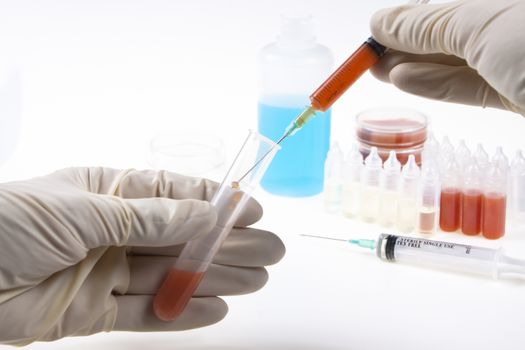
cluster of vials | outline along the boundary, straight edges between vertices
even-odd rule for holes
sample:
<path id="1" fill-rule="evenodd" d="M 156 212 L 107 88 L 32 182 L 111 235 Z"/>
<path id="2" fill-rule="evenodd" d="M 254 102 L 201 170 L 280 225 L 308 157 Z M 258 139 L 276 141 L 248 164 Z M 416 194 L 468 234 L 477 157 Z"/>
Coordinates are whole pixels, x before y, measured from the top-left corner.
<path id="1" fill-rule="evenodd" d="M 423 160 L 421 170 L 418 166 L 412 154 L 403 166 L 398 161 L 395 151 L 391 151 L 387 160 L 383 162 L 374 146 L 365 160 L 356 146 L 344 157 L 339 145 L 335 144 L 328 154 L 325 165 L 325 207 L 328 212 L 341 212 L 344 216 L 377 223 L 387 227 L 395 227 L 401 232 L 418 231 L 424 233 L 432 233 L 439 229 L 448 232 L 460 231 L 468 235 L 482 234 L 488 239 L 497 239 L 505 234 L 507 212 L 511 213 L 510 218 L 525 225 L 525 159 L 519 150 L 510 166 L 500 146 L 490 160 L 481 143 L 472 154 L 463 140 L 455 148 L 445 136 L 441 144 L 429 133 L 422 156 Z"/>

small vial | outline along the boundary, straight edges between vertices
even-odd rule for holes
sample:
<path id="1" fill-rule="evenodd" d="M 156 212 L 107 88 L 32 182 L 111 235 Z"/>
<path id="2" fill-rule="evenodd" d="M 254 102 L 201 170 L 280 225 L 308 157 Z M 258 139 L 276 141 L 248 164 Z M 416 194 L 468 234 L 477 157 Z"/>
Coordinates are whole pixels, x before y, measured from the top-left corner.
<path id="1" fill-rule="evenodd" d="M 380 179 L 382 171 L 382 161 L 378 153 L 377 147 L 372 147 L 370 152 L 365 161 L 365 165 L 363 169 L 362 176 L 361 199 L 362 199 L 361 206 L 361 216 L 364 221 L 369 222 L 373 222 L 378 218 L 380 205 Z"/>
<path id="2" fill-rule="evenodd" d="M 388 159 L 384 162 L 380 180 L 381 193 L 380 210 L 380 221 L 382 225 L 388 227 L 394 225 L 396 221 L 401 171 L 401 165 L 396 156 L 396 151 L 390 151 Z"/>
<path id="3" fill-rule="evenodd" d="M 325 210 L 328 212 L 333 213 L 339 211 L 341 206 L 342 182 L 343 154 L 337 142 L 336 142 L 329 151 L 325 163 L 324 196 Z"/>
<path id="4" fill-rule="evenodd" d="M 505 172 L 498 165 L 493 165 L 490 169 L 484 185 L 482 208 L 482 234 L 485 238 L 492 239 L 497 239 L 503 236 L 505 232 L 507 187 L 507 178 Z"/>
<path id="5" fill-rule="evenodd" d="M 489 157 L 482 144 L 478 142 L 475 152 L 473 153 L 473 157 L 475 161 L 476 161 L 481 172 L 484 173 L 489 167 L 490 166 Z"/>
<path id="6" fill-rule="evenodd" d="M 459 141 L 455 154 L 456 160 L 461 171 L 462 170 L 466 170 L 470 165 L 472 156 L 470 150 L 467 146 L 464 140 L 463 139 Z"/>
<path id="7" fill-rule="evenodd" d="M 518 150 L 510 166 L 509 182 L 509 191 L 507 196 L 508 200 L 508 206 L 510 226 L 511 231 L 516 231 L 525 227 L 525 158 L 523 155 L 521 150 Z"/>
<path id="8" fill-rule="evenodd" d="M 445 164 L 442 179 L 442 183 L 440 205 L 440 217 L 439 222 L 441 230 L 447 232 L 453 232 L 459 230 L 461 223 L 461 184 L 459 174 L 459 168 L 457 163 L 454 158 L 449 158 Z"/>
<path id="9" fill-rule="evenodd" d="M 447 136 L 444 136 L 441 145 L 439 153 L 438 162 L 440 173 L 440 174 L 444 174 L 446 165 L 448 164 L 449 160 L 449 159 L 454 158 L 454 147 Z"/>
<path id="10" fill-rule="evenodd" d="M 420 170 L 416 163 L 414 155 L 410 155 L 407 162 L 403 167 L 401 175 L 397 213 L 396 227 L 399 231 L 407 233 L 411 232 L 415 229 L 417 221 L 417 196 L 420 177 Z"/>
<path id="11" fill-rule="evenodd" d="M 462 192 L 462 202 L 461 231 L 467 235 L 476 235 L 480 233 L 481 229 L 482 201 L 482 193 L 480 179 L 479 169 L 476 162 L 473 161 L 466 172 Z"/>
<path id="12" fill-rule="evenodd" d="M 439 143 L 435 137 L 432 131 L 427 132 L 427 136 L 422 153 L 422 164 L 429 161 L 438 159 L 439 155 L 440 147 Z"/>
<path id="13" fill-rule="evenodd" d="M 361 185 L 360 180 L 363 169 L 363 156 L 355 145 L 347 155 L 343 170 L 343 184 L 342 207 L 343 214 L 347 217 L 355 217 L 359 215 L 361 203 Z"/>
<path id="14" fill-rule="evenodd" d="M 440 206 L 439 199 L 440 201 L 440 191 L 441 189 L 439 177 L 439 173 L 436 162 L 432 161 L 423 165 L 418 194 L 418 204 L 417 208 L 418 212 L 418 230 L 422 233 L 432 233 L 436 231 L 437 227 L 438 214 Z"/>

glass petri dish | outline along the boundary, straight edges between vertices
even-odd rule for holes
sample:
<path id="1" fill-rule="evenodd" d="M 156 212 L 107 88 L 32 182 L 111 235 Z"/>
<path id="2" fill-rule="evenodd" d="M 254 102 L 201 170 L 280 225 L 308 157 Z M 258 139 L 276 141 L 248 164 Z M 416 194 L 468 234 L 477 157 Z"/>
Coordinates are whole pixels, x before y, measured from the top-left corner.
<path id="1" fill-rule="evenodd" d="M 404 148 L 408 148 L 422 144 L 425 142 L 427 134 L 428 118 L 423 114 L 413 109 L 398 107 L 384 107 L 366 110 L 360 113 L 356 117 L 356 132 L 358 142 L 370 146 L 375 146 L 379 148 L 394 148 L 399 149 Z"/>
<path id="2" fill-rule="evenodd" d="M 185 133 L 163 134 L 158 135 L 151 139 L 149 147 L 148 162 L 153 168 L 160 170 L 166 170 L 188 176 L 204 177 L 216 180 L 223 176 L 225 159 L 224 148 L 224 144 L 221 138 L 212 135 L 190 132 Z"/>

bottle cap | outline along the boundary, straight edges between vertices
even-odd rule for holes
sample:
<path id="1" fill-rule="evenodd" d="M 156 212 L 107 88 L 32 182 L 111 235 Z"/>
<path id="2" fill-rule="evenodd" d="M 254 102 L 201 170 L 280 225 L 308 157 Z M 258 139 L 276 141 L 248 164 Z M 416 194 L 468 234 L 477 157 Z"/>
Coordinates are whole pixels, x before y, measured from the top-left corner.
<path id="1" fill-rule="evenodd" d="M 402 171 L 402 177 L 407 178 L 415 178 L 419 177 L 420 173 L 420 170 L 415 160 L 415 156 L 413 155 L 409 155 L 409 157 L 405 165 L 403 166 Z"/>
<path id="2" fill-rule="evenodd" d="M 401 169 L 401 165 L 396 156 L 396 152 L 392 150 L 392 151 L 389 152 L 389 155 L 388 159 L 384 162 L 383 166 L 385 173 L 390 174 L 394 174 L 399 173 Z"/>
<path id="3" fill-rule="evenodd" d="M 382 166 L 382 160 L 379 155 L 377 147 L 371 147 L 371 150 L 369 154 L 366 158 L 365 160 L 365 164 L 367 168 L 381 168 Z"/>
<path id="4" fill-rule="evenodd" d="M 362 165 L 363 163 L 363 157 L 357 146 L 353 144 L 349 152 L 347 153 L 346 160 L 347 163 L 353 165 Z"/>
<path id="5" fill-rule="evenodd" d="M 491 162 L 505 172 L 508 170 L 508 159 L 505 155 L 501 146 L 498 146 L 494 155 L 491 160 Z"/>
<path id="6" fill-rule="evenodd" d="M 474 158 L 480 167 L 480 168 L 485 169 L 489 166 L 489 157 L 482 144 L 478 142 L 476 149 L 476 150 L 473 155 Z"/>

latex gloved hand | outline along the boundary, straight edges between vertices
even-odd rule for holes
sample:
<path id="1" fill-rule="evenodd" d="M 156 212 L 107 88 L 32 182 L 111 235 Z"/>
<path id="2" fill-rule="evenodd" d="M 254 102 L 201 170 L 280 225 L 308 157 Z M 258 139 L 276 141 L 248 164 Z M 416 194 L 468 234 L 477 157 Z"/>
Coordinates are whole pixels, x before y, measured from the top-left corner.
<path id="1" fill-rule="evenodd" d="M 208 180 L 185 177 L 165 172 L 127 170 L 123 171 L 103 168 L 70 168 L 46 176 L 26 181 L 0 184 L 0 343 L 21 345 L 37 340 L 52 340 L 71 335 L 84 335 L 110 330 L 147 331 L 181 330 L 208 325 L 219 321 L 227 314 L 227 305 L 216 295 L 234 295 L 252 292 L 262 287 L 267 280 L 267 273 L 263 266 L 275 263 L 284 255 L 284 245 L 273 233 L 247 228 L 234 228 L 217 255 L 196 293 L 181 316 L 173 322 L 159 321 L 153 313 L 152 301 L 155 293 L 185 242 L 209 232 L 215 224 L 217 214 L 208 202 L 218 185 Z M 239 226 L 251 225 L 261 217 L 262 209 L 255 200 L 250 200 L 245 211 L 238 221 Z"/>
<path id="2" fill-rule="evenodd" d="M 525 36 L 525 2 L 521 0 L 466 0 L 440 4 L 416 5 L 408 5 L 381 10 L 371 18 L 371 28 L 374 39 L 392 50 L 372 69 L 372 73 L 381 80 L 388 81 L 407 92 L 435 99 L 473 105 L 487 106 L 508 109 L 525 115 Z"/>

